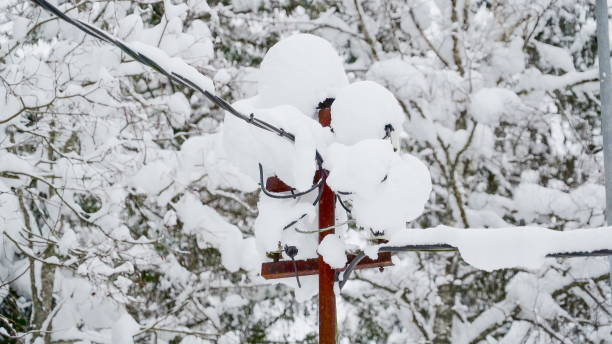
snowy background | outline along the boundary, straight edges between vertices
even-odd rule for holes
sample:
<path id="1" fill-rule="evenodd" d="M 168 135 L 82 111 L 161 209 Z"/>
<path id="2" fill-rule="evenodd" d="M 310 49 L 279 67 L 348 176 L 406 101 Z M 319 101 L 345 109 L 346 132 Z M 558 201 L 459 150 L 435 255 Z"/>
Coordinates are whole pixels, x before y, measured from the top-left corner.
<path id="1" fill-rule="evenodd" d="M 191 72 L 182 61 L 201 73 L 193 78 L 244 113 L 252 113 L 296 135 L 296 144 L 248 125 L 208 102 L 201 94 L 169 82 L 168 78 L 25 1 L 5 0 L 0 5 L 0 336 L 1 343 L 317 343 L 316 277 L 279 281 L 265 281 L 258 275 L 261 263 L 280 243 L 298 246 L 298 259 L 314 257 L 319 251 L 331 265 L 343 266 L 346 250 L 369 250 L 381 235 L 397 243 L 430 242 L 438 237 L 461 248 L 463 253 L 406 253 L 394 256 L 395 267 L 357 272 L 338 296 L 339 343 L 612 343 L 612 313 L 606 305 L 608 266 L 606 258 L 543 259 L 547 247 L 558 236 L 535 227 L 566 231 L 604 226 L 604 197 L 593 3 L 582 1 L 472 1 L 450 0 L 368 1 L 346 0 L 284 1 L 156 1 L 53 1 L 62 11 L 115 35 L 137 50 L 158 57 L 169 69 Z M 296 200 L 275 200 L 259 193 L 259 163 L 265 176 L 277 175 L 300 192 L 311 187 L 316 150 L 322 155 L 332 189 L 342 192 L 351 214 L 338 207 L 337 234 L 317 246 L 315 192 Z M 599 248 L 612 245 L 612 237 L 590 229 L 564 243 Z M 332 132 L 316 123 L 316 104 L 332 96 Z M 518 237 L 506 229 L 520 226 Z M 395 129 L 386 136 L 387 123 Z"/>

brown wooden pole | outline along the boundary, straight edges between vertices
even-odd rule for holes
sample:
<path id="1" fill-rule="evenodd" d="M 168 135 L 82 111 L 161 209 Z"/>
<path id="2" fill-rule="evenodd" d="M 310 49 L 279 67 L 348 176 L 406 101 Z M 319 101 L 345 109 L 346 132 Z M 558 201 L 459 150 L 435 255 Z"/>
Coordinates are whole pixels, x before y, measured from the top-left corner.
<path id="1" fill-rule="evenodd" d="M 334 290 L 335 272 L 329 265 L 325 263 L 320 255 L 318 256 L 319 278 L 319 344 L 336 344 L 336 338 L 337 320 L 336 317 L 336 302 Z M 319 228 L 326 228 L 335 225 L 335 194 L 325 183 L 323 191 L 319 204 Z M 324 126 L 330 126 L 331 122 L 331 113 L 330 108 L 324 108 L 319 110 L 319 121 Z M 319 242 L 321 242 L 325 236 L 334 233 L 333 229 L 319 233 Z"/>

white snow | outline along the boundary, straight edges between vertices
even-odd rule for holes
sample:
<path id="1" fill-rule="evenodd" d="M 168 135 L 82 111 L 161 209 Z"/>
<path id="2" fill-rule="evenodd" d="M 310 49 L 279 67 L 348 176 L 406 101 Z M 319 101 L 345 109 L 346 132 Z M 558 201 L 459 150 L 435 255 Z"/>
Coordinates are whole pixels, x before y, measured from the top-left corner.
<path id="1" fill-rule="evenodd" d="M 325 156 L 325 163 L 330 172 L 328 183 L 333 190 L 352 193 L 346 197 L 354 202 L 352 214 L 359 226 L 383 231 L 398 227 L 403 227 L 407 221 L 413 220 L 423 212 L 425 204 L 429 197 L 432 185 L 428 169 L 422 162 L 413 156 L 408 154 L 401 156 L 395 153 L 391 144 L 385 140 L 365 140 L 351 146 L 346 146 L 336 143 L 331 145 Z"/>
<path id="2" fill-rule="evenodd" d="M 324 261 L 329 264 L 331 268 L 338 269 L 345 267 L 347 261 L 347 257 L 345 253 L 346 249 L 345 245 L 342 239 L 336 234 L 328 234 L 319 245 L 317 252 L 322 256 Z"/>
<path id="3" fill-rule="evenodd" d="M 394 151 L 393 142 L 399 139 L 404 119 L 403 110 L 391 92 L 374 81 L 359 81 L 348 85 L 341 61 L 329 43 L 315 36 L 298 34 L 281 41 L 268 52 L 260 68 L 258 94 L 232 104 L 242 114 L 260 119 L 295 135 L 294 143 L 276 134 L 257 128 L 243 120 L 226 113 L 222 131 L 224 150 L 229 161 L 255 181 L 259 181 L 258 165 L 263 164 L 264 178 L 275 176 L 300 191 L 311 187 L 315 170 L 315 152 L 319 151 L 323 157 L 325 167 L 330 173 L 326 183 L 334 190 L 351 193 L 345 197 L 353 203 L 353 216 L 359 227 L 390 231 L 401 227 L 421 214 L 431 191 L 431 178 L 424 164 L 411 155 L 402 156 Z M 261 193 L 258 205 L 259 213 L 254 224 L 255 242 L 259 257 L 290 244 L 299 248 L 296 259 L 311 258 L 318 252 L 334 267 L 342 267 L 346 262 L 346 243 L 339 235 L 329 236 L 320 246 L 316 241 L 316 234 L 303 234 L 295 230 L 311 230 L 316 227 L 314 220 L 313 194 L 301 199 L 273 199 Z M 333 133 L 312 118 L 316 105 L 328 97 L 336 97 L 331 109 Z M 296 294 L 296 298 L 311 297 L 317 290 L 309 290 L 310 283 L 305 283 Z M 393 126 L 391 139 L 385 139 L 385 125 Z M 280 282 L 294 286 L 294 281 L 288 279 Z M 284 228 L 294 220 L 299 220 L 289 228 Z"/>
<path id="4" fill-rule="evenodd" d="M 288 105 L 282 105 L 267 109 L 256 109 L 251 106 L 255 100 L 251 98 L 234 104 L 237 109 L 247 115 L 252 113 L 258 118 L 294 134 L 295 138 L 295 144 L 280 135 L 256 127 L 244 121 L 226 113 L 223 129 L 224 147 L 228 157 L 242 172 L 252 177 L 254 181 L 259 181 L 258 163 L 263 165 L 266 176 L 276 175 L 287 184 L 299 190 L 305 190 L 311 187 L 316 167 L 315 158 L 315 152 L 318 146 L 323 146 L 330 136 L 329 131 L 325 129 L 316 121 L 306 116 L 295 107 Z"/>
<path id="5" fill-rule="evenodd" d="M 188 344 L 216 342 L 229 344 L 247 340 L 239 325 L 279 319 L 265 329 L 266 342 L 302 342 L 317 332 L 311 304 L 292 305 L 289 292 L 272 284 L 283 283 L 293 288 L 298 302 L 317 294 L 317 276 L 304 276 L 298 289 L 295 277 L 265 282 L 257 275 L 266 252 L 284 245 L 297 246 L 299 260 L 318 256 L 337 268 L 346 264 L 346 251 L 359 250 L 376 257 L 370 230 L 383 231 L 392 243 L 445 241 L 457 246 L 468 262 L 485 269 L 536 267 L 548 251 L 610 246 L 610 229 L 558 232 L 536 228 L 542 224 L 567 229 L 603 226 L 604 218 L 601 154 L 585 154 L 585 143 L 601 147 L 601 129 L 597 122 L 597 64 L 588 51 L 594 39 L 595 20 L 579 15 L 577 39 L 558 31 L 555 21 L 536 26 L 530 41 L 522 29 L 536 2 L 499 2 L 494 11 L 478 2 L 459 2 L 459 27 L 452 26 L 450 1 L 396 1 L 391 18 L 376 13 L 385 2 L 355 4 L 348 0 L 330 8 L 297 7 L 285 12 L 275 1 L 243 0 L 210 7 L 204 0 L 151 0 L 166 12 L 151 24 L 151 9 L 128 1 L 95 2 L 83 12 L 66 1 L 55 1 L 65 13 L 107 28 L 151 59 L 212 91 L 211 77 L 225 99 L 242 99 L 239 108 L 296 135 L 296 143 L 227 115 L 225 126 L 219 126 L 219 110 L 198 94 L 170 87 L 165 76 L 134 61 L 111 45 L 89 37 L 34 6 L 6 6 L 0 37 L 3 76 L 0 85 L 0 211 L 0 281 L 15 281 L 0 287 L 0 300 L 14 299 L 25 313 L 40 282 L 53 277 L 53 313 L 39 330 L 53 328 L 51 341 L 84 343 L 181 342 Z M 362 281 L 348 285 L 352 302 L 339 303 L 339 322 L 343 328 L 339 341 L 345 344 L 365 332 L 362 305 L 381 327 L 371 340 L 391 343 L 426 342 L 436 337 L 436 314 L 445 311 L 441 305 L 454 301 L 449 342 L 549 342 L 556 332 L 565 342 L 608 342 L 611 328 L 599 302 L 605 298 L 608 259 L 547 260 L 537 272 L 514 271 L 494 280 L 470 266 L 458 265 L 457 273 L 448 273 L 448 255 L 393 255 L 394 267 L 381 274 L 369 269 L 363 276 L 389 288 L 375 288 Z M 263 163 L 265 177 L 275 175 L 301 191 L 313 184 L 315 149 L 324 156 L 330 184 L 352 211 L 352 215 L 336 203 L 336 233 L 318 243 L 316 191 L 297 199 L 273 200 L 258 190 L 258 163 Z M 455 175 L 469 227 L 477 229 L 408 230 L 405 222 L 462 224 L 462 219 L 447 178 L 457 159 Z M 501 297 L 472 303 L 474 296 L 444 300 L 444 286 L 457 285 L 475 296 L 494 283 Z M 336 98 L 332 113 L 334 131 L 316 124 L 316 104 L 329 96 Z M 303 33 L 282 40 L 268 53 L 262 66 L 250 66 L 270 40 L 294 30 L 317 33 L 330 41 Z M 192 260 L 208 248 L 220 251 L 221 266 L 200 266 Z M 20 249 L 7 238 L 27 244 L 27 226 L 37 235 L 32 244 Z M 396 24 L 412 39 L 384 35 Z M 432 189 L 430 178 L 436 182 L 426 216 L 419 219 Z M 568 2 L 547 9 L 546 14 L 562 13 Z M 390 140 L 383 140 L 385 124 L 395 126 Z M 125 310 L 129 309 L 147 331 L 132 338 L 141 329 Z M 67 267 L 51 271 L 40 268 L 48 263 Z M 356 32 L 379 40 L 370 46 Z M 55 253 L 45 249 L 44 241 L 57 243 Z M 93 200 L 101 209 L 84 214 Z M 573 108 L 559 101 L 558 87 Z M 32 266 L 25 253 L 40 257 Z M 468 285 L 484 277 L 486 286 Z M 431 177 L 418 158 L 431 165 Z M 466 126 L 457 115 L 467 110 Z M 453 48 L 453 30 L 461 37 Z M 35 176 L 11 175 L 12 170 Z M 31 285 L 28 267 L 36 277 Z M 30 216 L 21 209 L 20 196 Z M 277 318 L 289 309 L 290 317 Z M 511 228 L 521 222 L 529 227 Z"/>
<path id="6" fill-rule="evenodd" d="M 116 35 L 120 38 L 126 41 L 130 41 L 139 40 L 144 26 L 142 19 L 139 14 L 135 13 L 134 14 L 128 15 L 123 18 L 118 22 L 117 33 Z"/>
<path id="7" fill-rule="evenodd" d="M 605 203 L 605 190 L 604 186 L 600 184 L 586 183 L 575 189 L 570 192 L 566 192 L 549 188 L 525 180 L 517 186 L 514 192 L 514 200 L 517 207 L 517 212 L 516 216 L 530 223 L 536 220 L 539 215 L 548 214 L 552 213 L 565 218 L 575 218 L 586 224 L 595 218 L 601 218 L 603 214 L 594 213 L 593 211 Z"/>
<path id="8" fill-rule="evenodd" d="M 174 128 L 179 128 L 185 125 L 186 121 L 188 120 L 191 113 L 191 107 L 189 102 L 185 95 L 181 92 L 177 92 L 168 98 L 168 106 L 170 111 L 169 118 L 168 118 L 171 124 Z"/>
<path id="9" fill-rule="evenodd" d="M 125 312 L 115 323 L 112 328 L 112 342 L 115 344 L 134 344 L 133 337 L 140 329 L 139 324 L 134 320 L 132 316 Z"/>
<path id="10" fill-rule="evenodd" d="M 2 165 L 3 171 L 10 172 L 24 173 L 33 175 L 37 175 L 37 169 L 33 166 L 25 159 L 16 155 L 3 152 L 0 152 L 0 161 L 2 161 Z M 5 182 L 10 182 L 10 180 L 4 179 Z"/>
<path id="11" fill-rule="evenodd" d="M 144 165 L 130 180 L 130 184 L 136 188 L 139 192 L 143 192 L 150 195 L 155 195 L 168 186 L 173 182 L 175 173 L 168 159 L 159 158 Z"/>
<path id="12" fill-rule="evenodd" d="M 29 19 L 22 17 L 16 17 L 12 18 L 12 28 L 13 38 L 16 40 L 22 40 L 26 36 L 29 29 L 28 27 L 29 23 Z"/>
<path id="13" fill-rule="evenodd" d="M 424 74 L 416 68 L 417 61 L 413 61 L 409 59 L 394 58 L 387 60 L 375 62 L 370 68 L 366 76 L 370 80 L 377 81 L 389 88 L 396 95 L 402 99 L 417 99 L 426 95 L 428 84 Z"/>
<path id="14" fill-rule="evenodd" d="M 575 71 L 565 73 L 561 75 L 543 74 L 536 68 L 528 68 L 522 76 L 517 86 L 519 89 L 534 90 L 543 90 L 543 91 L 559 89 L 566 87 L 573 84 L 578 84 L 590 82 L 591 83 L 595 83 L 598 77 L 598 73 L 597 69 L 590 69 L 583 72 Z"/>
<path id="15" fill-rule="evenodd" d="M 183 230 L 187 233 L 198 235 L 199 241 L 201 240 L 203 246 L 207 245 L 211 245 L 216 248 L 221 252 L 221 258 L 223 266 L 230 271 L 236 271 L 242 267 L 242 256 L 246 254 L 242 234 L 237 227 L 229 223 L 218 213 L 212 208 L 203 204 L 194 196 L 190 193 L 186 193 L 176 205 L 175 207 L 178 217 L 183 223 Z"/>
<path id="16" fill-rule="evenodd" d="M 366 139 L 382 139 L 385 135 L 385 127 L 388 123 L 393 126 L 396 135 L 401 128 L 404 118 L 402 109 L 392 93 L 378 83 L 371 81 L 357 81 L 339 91 L 331 107 L 332 119 L 331 125 L 338 141 L 345 144 L 353 144 Z"/>
<path id="17" fill-rule="evenodd" d="M 183 337 L 180 342 L 180 344 L 206 344 L 207 341 L 192 335 L 188 335 L 188 336 Z"/>
<path id="18" fill-rule="evenodd" d="M 479 122 L 485 124 L 494 125 L 499 122 L 500 116 L 511 113 L 517 109 L 521 102 L 518 96 L 510 90 L 502 88 L 483 88 L 474 93 L 470 97 L 470 110 L 473 117 Z"/>
<path id="19" fill-rule="evenodd" d="M 461 229 L 442 226 L 429 229 L 412 229 L 395 232 L 389 239 L 388 246 L 420 245 L 433 244 L 447 244 L 457 248 L 465 261 L 476 268 L 488 271 L 506 268 L 516 268 L 537 269 L 543 265 L 547 254 L 556 253 L 579 252 L 589 252 L 597 250 L 610 249 L 612 245 L 612 228 L 608 227 L 592 229 L 586 229 L 559 231 L 535 227 L 521 227 L 477 229 Z"/>
<path id="20" fill-rule="evenodd" d="M 338 192 L 348 192 L 369 195 L 376 191 L 377 187 L 385 177 L 394 161 L 398 161 L 399 157 L 393 150 L 391 143 L 387 140 L 371 139 L 359 142 L 353 145 L 346 145 L 339 143 L 334 143 L 330 145 L 324 156 L 325 166 L 330 172 L 327 181 L 328 185 L 334 190 Z"/>
<path id="21" fill-rule="evenodd" d="M 295 135 L 295 142 L 256 127 L 226 112 L 222 133 L 224 150 L 229 161 L 255 181 L 259 181 L 258 165 L 262 164 L 265 177 L 276 176 L 299 191 L 311 188 L 316 167 L 315 152 L 319 151 L 323 155 L 324 167 L 330 171 L 327 183 L 333 190 L 350 193 L 345 199 L 352 201 L 354 219 L 359 227 L 370 228 L 390 234 L 421 214 L 431 191 L 431 178 L 424 164 L 411 155 L 401 155 L 395 152 L 393 142 L 399 139 L 405 114 L 391 91 L 372 81 L 359 81 L 348 85 L 340 60 L 329 43 L 312 35 L 294 35 L 280 42 L 268 52 L 260 69 L 258 95 L 235 102 L 234 107 L 244 115 L 258 118 Z M 259 213 L 254 223 L 255 243 L 260 259 L 268 252 L 277 250 L 287 244 L 298 247 L 298 259 L 314 257 L 318 251 L 328 263 L 335 267 L 342 267 L 346 262 L 346 242 L 338 235 L 330 236 L 319 246 L 316 241 L 316 233 L 308 235 L 295 231 L 316 229 L 314 219 L 313 195 L 300 199 L 273 199 L 261 193 L 258 205 Z M 311 118 L 317 103 L 330 96 L 336 96 L 331 108 L 333 133 Z M 305 284 L 299 292 L 301 298 L 315 294 Z M 385 125 L 393 126 L 391 139 L 385 139 Z M 294 285 L 290 278 L 281 283 Z M 299 220 L 289 228 L 284 228 L 294 220 Z"/>
<path id="22" fill-rule="evenodd" d="M 234 331 L 225 333 L 222 336 L 221 335 L 217 341 L 218 344 L 240 344 L 241 340 L 239 334 Z"/>
<path id="23" fill-rule="evenodd" d="M 523 51 L 523 40 L 520 38 L 514 38 L 509 44 L 505 43 L 497 43 L 499 46 L 492 51 L 491 62 L 492 67 L 490 72 L 497 74 L 502 74 L 511 75 L 522 72 L 525 68 L 526 55 Z"/>
<path id="24" fill-rule="evenodd" d="M 187 64 L 179 57 L 171 57 L 164 51 L 156 47 L 135 41 L 126 44 L 131 48 L 137 52 L 147 57 L 164 69 L 171 73 L 175 73 L 192 82 L 204 90 L 214 94 L 214 86 L 212 80 L 199 72 L 193 67 Z"/>
<path id="25" fill-rule="evenodd" d="M 266 196 L 262 196 L 258 203 L 259 214 L 254 223 L 254 229 L 257 247 L 260 253 L 274 251 L 278 249 L 278 245 L 283 243 L 282 235 L 289 230 L 282 230 L 286 225 L 299 218 L 304 214 L 308 214 L 308 217 L 313 217 L 315 213 L 314 207 L 310 202 L 290 199 L 284 200 L 274 199 Z M 304 251 L 299 242 L 296 245 L 298 249 L 298 254 L 302 255 Z"/>
<path id="26" fill-rule="evenodd" d="M 425 204 L 429 199 L 432 188 L 431 178 L 428 168 L 417 158 L 406 153 L 390 168 L 386 180 L 380 183 L 375 193 L 367 196 L 356 195 L 353 201 L 353 214 L 358 224 L 364 227 L 381 230 L 389 230 L 397 226 L 403 226 L 406 222 L 414 220 L 423 213 Z"/>
<path id="27" fill-rule="evenodd" d="M 257 107 L 266 108 L 286 104 L 297 107 L 301 112 L 310 117 L 315 116 L 317 104 L 329 97 L 333 97 L 336 91 L 349 83 L 345 74 L 342 60 L 331 44 L 324 39 L 310 34 L 295 34 L 281 40 L 269 49 L 260 66 L 258 88 L 259 98 Z"/>
<path id="28" fill-rule="evenodd" d="M 78 240 L 76 235 L 73 230 L 72 231 L 69 227 L 68 229 L 66 229 L 63 235 L 58 243 L 58 251 L 59 253 L 64 255 L 68 253 L 68 251 L 77 247 L 78 247 Z"/>
<path id="29" fill-rule="evenodd" d="M 555 46 L 541 42 L 535 41 L 536 48 L 542 59 L 553 67 L 567 72 L 571 72 L 575 71 L 575 69 L 572 56 L 567 49 Z"/>
<path id="30" fill-rule="evenodd" d="M 178 157 L 178 162 L 177 175 L 175 181 L 181 183 L 186 186 L 196 180 L 200 180 L 203 175 L 206 175 L 205 182 L 207 187 L 212 191 L 224 188 L 230 188 L 239 190 L 245 192 L 250 192 L 257 190 L 258 186 L 255 179 L 241 172 L 235 165 L 231 163 L 225 152 L 223 143 L 224 139 L 222 132 L 203 136 L 193 136 L 184 141 L 181 147 Z"/>

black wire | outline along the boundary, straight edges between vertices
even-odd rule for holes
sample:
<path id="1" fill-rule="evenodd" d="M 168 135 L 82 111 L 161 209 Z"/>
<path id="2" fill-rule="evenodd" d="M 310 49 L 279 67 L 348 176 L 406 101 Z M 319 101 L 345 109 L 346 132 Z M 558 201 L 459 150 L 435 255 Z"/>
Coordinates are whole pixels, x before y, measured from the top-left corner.
<path id="1" fill-rule="evenodd" d="M 336 196 L 340 204 L 345 211 L 349 214 L 351 214 L 351 210 L 345 205 L 342 199 L 338 193 L 336 193 Z"/>
<path id="2" fill-rule="evenodd" d="M 285 230 L 296 224 L 299 220 L 303 219 L 308 214 L 304 213 L 298 219 L 294 220 L 285 226 L 284 225 L 283 230 Z"/>
<path id="3" fill-rule="evenodd" d="M 285 245 L 284 248 L 285 253 L 290 257 L 293 263 L 295 275 L 297 282 L 299 288 L 301 288 L 301 285 L 299 277 L 299 273 L 297 268 L 297 264 L 295 260 L 295 256 L 298 254 L 298 250 L 296 246 L 291 246 Z"/>
<path id="4" fill-rule="evenodd" d="M 323 178 L 317 183 L 311 186 L 308 190 L 301 192 L 297 193 L 293 193 L 289 195 L 281 195 L 272 193 L 267 191 L 264 183 L 263 172 L 263 168 L 261 163 L 259 163 L 260 186 L 261 189 L 264 194 L 272 198 L 281 199 L 296 198 L 307 194 L 313 191 L 318 188 L 320 188 L 325 181 Z"/>
<path id="5" fill-rule="evenodd" d="M 322 185 L 319 186 L 319 192 L 314 202 L 313 201 L 313 206 L 316 206 L 320 200 L 322 196 L 326 179 L 327 179 L 327 173 L 323 171 L 323 176 L 320 182 L 318 183 Z M 306 212 L 297 219 L 291 222 L 282 228 L 285 230 L 296 224 L 297 222 L 307 216 Z"/>
<path id="6" fill-rule="evenodd" d="M 299 288 L 301 288 L 301 284 L 300 282 L 299 275 L 297 267 L 297 264 L 294 258 L 295 257 L 291 257 L 291 259 L 293 263 L 295 274 L 296 279 L 298 287 Z"/>
<path id="7" fill-rule="evenodd" d="M 395 130 L 393 126 L 390 124 L 386 124 L 384 127 L 385 133 L 385 137 L 384 135 L 383 139 L 386 139 L 391 137 L 391 133 Z"/>
<path id="8" fill-rule="evenodd" d="M 383 246 L 378 249 L 378 253 L 387 252 L 400 252 L 420 250 L 441 251 L 445 250 L 450 251 L 456 251 L 457 249 L 450 245 L 444 244 L 439 245 L 421 245 L 399 246 Z M 339 287 L 341 290 L 350 277 L 353 271 L 358 264 L 362 260 L 366 257 L 366 254 L 362 252 L 354 258 L 345 270 L 343 274 L 342 279 L 339 283 Z"/>
<path id="9" fill-rule="evenodd" d="M 319 189 L 319 193 L 318 193 L 317 197 L 313 203 L 313 206 L 317 205 L 321 198 L 324 190 L 326 180 L 328 175 L 326 171 L 324 170 L 320 170 L 321 172 L 321 179 L 320 183 L 321 185 Z"/>
<path id="10" fill-rule="evenodd" d="M 282 128 L 278 128 L 267 122 L 257 118 L 252 113 L 248 116 L 241 113 L 224 100 L 208 91 L 203 89 L 187 77 L 174 72 L 170 72 L 166 70 L 153 60 L 147 56 L 139 52 L 135 51 L 119 39 L 115 38 L 107 33 L 87 23 L 71 18 L 45 0 L 31 0 L 36 4 L 86 33 L 101 40 L 114 45 L 137 61 L 152 68 L 168 77 L 171 82 L 176 82 L 181 85 L 200 92 L 210 101 L 229 113 L 242 120 L 261 129 L 275 133 L 295 143 L 295 136 L 291 133 L 286 131 Z M 263 173 L 261 163 L 260 166 L 260 186 L 263 192 L 268 196 L 274 198 L 294 198 L 305 195 L 318 187 L 320 190 L 318 196 L 312 205 L 316 205 L 320 200 L 326 176 L 322 177 L 320 182 L 314 185 L 308 190 L 297 194 L 292 192 L 292 195 L 277 195 L 267 192 L 263 183 Z M 323 171 L 322 165 L 323 159 L 319 152 L 315 151 L 315 157 L 319 170 Z M 300 218 L 287 225 L 284 229 L 288 228 L 307 215 L 303 214 Z M 326 99 L 327 103 L 331 99 Z"/>

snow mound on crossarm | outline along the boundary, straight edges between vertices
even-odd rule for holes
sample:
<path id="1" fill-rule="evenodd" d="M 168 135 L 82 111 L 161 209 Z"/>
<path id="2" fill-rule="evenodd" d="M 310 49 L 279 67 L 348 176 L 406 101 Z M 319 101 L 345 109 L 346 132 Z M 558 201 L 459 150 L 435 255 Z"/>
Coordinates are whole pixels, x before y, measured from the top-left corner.
<path id="1" fill-rule="evenodd" d="M 406 222 L 413 220 L 423 212 L 425 203 L 428 199 L 432 188 L 431 177 L 426 166 L 414 156 L 407 154 L 400 156 L 394 152 L 392 146 L 389 141 L 381 140 L 365 140 L 351 146 L 347 146 L 337 143 L 331 144 L 326 156 L 326 166 L 331 170 L 327 181 L 332 190 L 350 193 L 347 197 L 353 201 L 353 209 L 352 214 L 359 226 L 379 231 L 383 231 L 399 227 L 405 227 Z"/>
<path id="2" fill-rule="evenodd" d="M 340 239 L 338 235 L 334 234 L 328 234 L 323 240 L 320 244 L 318 248 L 318 252 L 323 258 L 326 263 L 330 265 L 331 268 L 338 269 L 343 268 L 347 262 L 347 258 L 345 252 L 346 248 L 344 242 Z"/>

